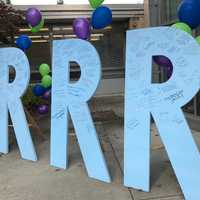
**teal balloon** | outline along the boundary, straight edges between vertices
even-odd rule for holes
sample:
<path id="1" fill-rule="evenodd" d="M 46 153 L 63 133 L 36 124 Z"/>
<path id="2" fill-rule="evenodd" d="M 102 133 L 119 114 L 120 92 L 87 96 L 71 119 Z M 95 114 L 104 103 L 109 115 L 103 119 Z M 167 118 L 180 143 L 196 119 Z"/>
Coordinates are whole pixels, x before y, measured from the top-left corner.
<path id="1" fill-rule="evenodd" d="M 94 29 L 102 29 L 111 24 L 112 22 L 112 13 L 111 9 L 105 6 L 100 6 L 102 7 L 98 7 L 93 13 L 92 16 L 91 23 Z"/>

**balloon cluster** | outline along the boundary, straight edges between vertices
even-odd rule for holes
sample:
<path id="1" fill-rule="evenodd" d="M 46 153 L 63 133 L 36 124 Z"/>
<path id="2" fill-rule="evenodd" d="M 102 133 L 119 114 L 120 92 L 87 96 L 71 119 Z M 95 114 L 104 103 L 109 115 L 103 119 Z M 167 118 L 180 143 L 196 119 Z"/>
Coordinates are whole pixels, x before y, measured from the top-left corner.
<path id="1" fill-rule="evenodd" d="M 33 88 L 33 92 L 35 96 L 43 98 L 45 100 L 49 100 L 51 96 L 51 89 L 52 79 L 50 75 L 49 76 L 50 70 L 50 68 L 48 64 L 41 64 L 39 68 L 40 75 L 42 76 L 41 82 L 40 84 L 36 84 Z M 41 104 L 43 105 L 39 105 L 37 109 L 39 114 L 47 114 L 49 110 L 49 106 L 46 104 Z"/>
<path id="2" fill-rule="evenodd" d="M 186 32 L 187 33 L 191 35 L 192 35 L 192 29 L 193 29 L 197 28 L 200 24 L 200 1 L 198 0 L 183 0 L 180 4 L 178 8 L 178 14 L 179 22 L 172 25 L 173 28 L 176 28 Z M 173 66 L 170 60 L 164 56 L 154 56 L 154 61 L 159 65 L 163 67 L 167 72 L 167 77 L 170 78 L 173 72 Z M 196 39 L 199 45 L 200 43 L 200 37 L 199 35 Z"/>
<path id="3" fill-rule="evenodd" d="M 90 4 L 93 9 L 95 9 L 92 15 L 91 22 L 89 22 L 89 20 L 85 18 L 78 18 L 74 20 L 73 25 L 74 34 L 80 39 L 86 40 L 90 38 L 91 32 L 91 27 L 94 29 L 102 29 L 106 27 L 112 23 L 112 13 L 111 9 L 106 6 L 102 6 L 101 4 L 102 4 L 104 0 L 89 0 Z"/>
<path id="4" fill-rule="evenodd" d="M 34 8 L 29 8 L 26 13 L 26 20 L 30 28 L 32 33 L 36 33 L 40 31 L 40 30 L 44 25 L 44 18 L 43 20 L 41 12 L 38 9 Z"/>
<path id="5" fill-rule="evenodd" d="M 29 28 L 30 28 L 32 33 L 36 33 L 40 31 L 40 30 L 44 25 L 44 19 L 42 19 L 42 15 L 40 11 L 38 9 L 34 8 L 29 8 L 26 12 L 26 20 L 28 24 Z M 18 48 L 22 49 L 24 51 L 30 48 L 32 44 L 32 42 L 28 35 L 20 35 L 16 40 L 16 44 Z"/>

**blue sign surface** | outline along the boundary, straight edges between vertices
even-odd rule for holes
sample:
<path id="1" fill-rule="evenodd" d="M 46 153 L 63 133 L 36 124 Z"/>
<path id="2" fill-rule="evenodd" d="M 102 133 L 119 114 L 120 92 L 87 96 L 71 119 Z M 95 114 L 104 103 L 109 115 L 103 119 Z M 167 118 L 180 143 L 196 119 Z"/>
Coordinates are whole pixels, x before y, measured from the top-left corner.
<path id="1" fill-rule="evenodd" d="M 68 150 L 67 152 L 68 136 L 68 113 L 70 114 L 72 119 L 82 154 L 86 167 L 89 176 L 106 182 L 110 182 L 110 178 L 94 125 L 92 119 L 87 103 L 88 100 L 92 97 L 98 86 L 101 76 L 101 66 L 98 54 L 93 46 L 87 41 L 76 39 L 71 39 L 65 40 L 54 41 L 53 46 L 53 65 L 52 74 L 53 72 L 52 80 L 52 110 L 51 133 L 51 164 L 57 167 L 66 168 L 67 164 Z M 69 77 L 70 75 L 70 62 L 75 61 L 80 65 L 81 71 L 81 76 L 78 82 L 74 83 L 70 83 Z"/>
<path id="2" fill-rule="evenodd" d="M 28 85 L 30 76 L 30 69 L 28 60 L 24 52 L 16 48 L 2 48 L 0 51 L 0 58 L 1 62 L 0 71 L 0 112 L 1 110 L 0 119 L 0 153 L 8 153 L 8 112 L 9 110 L 13 124 L 17 141 L 20 151 L 22 158 L 25 159 L 34 161 L 38 160 L 36 155 L 31 137 L 26 119 L 22 103 L 20 98 L 24 93 Z M 9 67 L 12 66 L 15 70 L 16 75 L 15 80 L 11 83 L 9 83 Z"/>
<path id="3" fill-rule="evenodd" d="M 151 113 L 158 128 L 159 132 L 180 185 L 187 200 L 195 200 L 200 199 L 200 192 L 199 188 L 200 184 L 200 154 L 184 116 L 181 108 L 193 98 L 198 91 L 200 86 L 200 47 L 192 37 L 183 31 L 177 29 L 165 27 L 152 28 L 128 31 L 127 35 L 126 72 L 125 107 L 125 122 L 124 167 L 124 182 L 125 186 L 141 189 L 148 192 L 150 188 L 150 116 Z M 173 74 L 169 81 L 161 84 L 152 84 L 152 56 L 161 55 L 168 57 L 173 64 Z"/>

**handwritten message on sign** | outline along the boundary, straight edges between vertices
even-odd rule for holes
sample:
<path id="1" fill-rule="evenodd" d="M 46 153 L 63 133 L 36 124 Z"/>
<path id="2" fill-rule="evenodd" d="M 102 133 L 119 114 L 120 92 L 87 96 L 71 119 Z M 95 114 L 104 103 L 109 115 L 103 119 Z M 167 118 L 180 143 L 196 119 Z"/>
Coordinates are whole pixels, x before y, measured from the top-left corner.
<path id="1" fill-rule="evenodd" d="M 199 151 L 194 141 L 190 130 L 184 117 L 181 107 L 188 103 L 195 95 L 198 91 L 200 86 L 200 67 L 199 63 L 200 55 L 200 47 L 192 37 L 185 33 L 176 29 L 166 27 L 158 28 L 143 29 L 127 32 L 126 76 L 125 101 L 125 125 L 124 156 L 124 181 L 125 185 L 139 189 L 149 191 L 150 183 L 150 115 L 151 113 L 158 128 L 161 137 L 178 180 L 187 199 L 198 199 L 200 196 L 199 190 L 200 182 L 200 176 L 198 175 L 200 167 L 200 156 Z M 151 77 L 152 56 L 163 55 L 169 58 L 173 64 L 173 74 L 169 81 L 161 84 L 152 84 Z"/>
<path id="2" fill-rule="evenodd" d="M 198 91 L 200 87 L 200 47 L 192 37 L 182 31 L 173 28 L 163 27 L 127 31 L 126 58 L 125 118 L 124 139 L 124 185 L 130 187 L 146 191 L 150 191 L 150 114 L 154 118 L 175 173 L 185 196 L 186 200 L 196 200 L 200 199 L 200 155 L 184 116 L 181 107 L 188 103 L 195 95 Z M 51 125 L 51 158 L 50 162 L 52 166 L 58 167 L 66 169 L 68 165 L 68 153 L 67 149 L 68 141 L 68 116 L 70 113 L 75 129 L 76 133 L 87 171 L 89 176 L 96 179 L 107 182 L 111 181 L 110 177 L 87 102 L 93 95 L 98 86 L 101 76 L 101 66 L 98 54 L 93 46 L 89 42 L 77 39 L 53 41 L 52 76 L 52 102 Z M 1 111 L 0 118 L 0 152 L 8 154 L 8 110 L 12 119 L 17 140 L 22 158 L 36 162 L 37 158 L 27 123 L 24 112 L 22 103 L 20 99 L 29 83 L 30 73 L 29 64 L 26 56 L 21 50 L 14 48 L 2 48 L 0 51 L 0 59 L 1 63 L 0 70 L 0 107 Z M 173 64 L 173 74 L 169 81 L 161 84 L 152 84 L 151 76 L 152 72 L 152 56 L 163 55 L 169 58 Z M 74 83 L 69 83 L 69 62 L 74 61 L 80 65 L 81 71 L 81 76 L 78 82 Z M 9 83 L 8 70 L 10 66 L 14 66 L 16 73 L 16 77 L 13 83 Z"/>

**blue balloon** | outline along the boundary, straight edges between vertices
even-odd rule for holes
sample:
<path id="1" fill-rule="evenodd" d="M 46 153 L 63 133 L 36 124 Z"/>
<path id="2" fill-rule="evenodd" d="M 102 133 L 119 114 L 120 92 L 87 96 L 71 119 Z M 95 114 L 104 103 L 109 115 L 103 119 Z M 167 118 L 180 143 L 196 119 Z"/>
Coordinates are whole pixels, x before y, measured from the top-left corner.
<path id="1" fill-rule="evenodd" d="M 94 29 L 100 29 L 104 28 L 112 23 L 112 13 L 111 9 L 107 8 L 109 7 L 103 6 L 98 7 L 93 13 L 92 16 L 91 23 Z"/>
<path id="2" fill-rule="evenodd" d="M 45 92 L 51 90 L 52 86 L 48 86 L 50 87 L 45 88 Z"/>
<path id="3" fill-rule="evenodd" d="M 39 97 L 40 96 L 44 95 L 44 94 L 46 91 L 46 89 L 42 86 L 38 84 L 33 87 L 33 91 L 34 95 Z"/>
<path id="4" fill-rule="evenodd" d="M 17 47 L 23 50 L 27 50 L 32 44 L 32 42 L 30 38 L 26 35 L 21 35 L 16 39 L 16 43 Z"/>
<path id="5" fill-rule="evenodd" d="M 178 11 L 178 16 L 180 21 L 189 25 L 192 29 L 197 28 L 200 24 L 200 1 L 198 0 L 183 0 L 179 6 Z"/>

